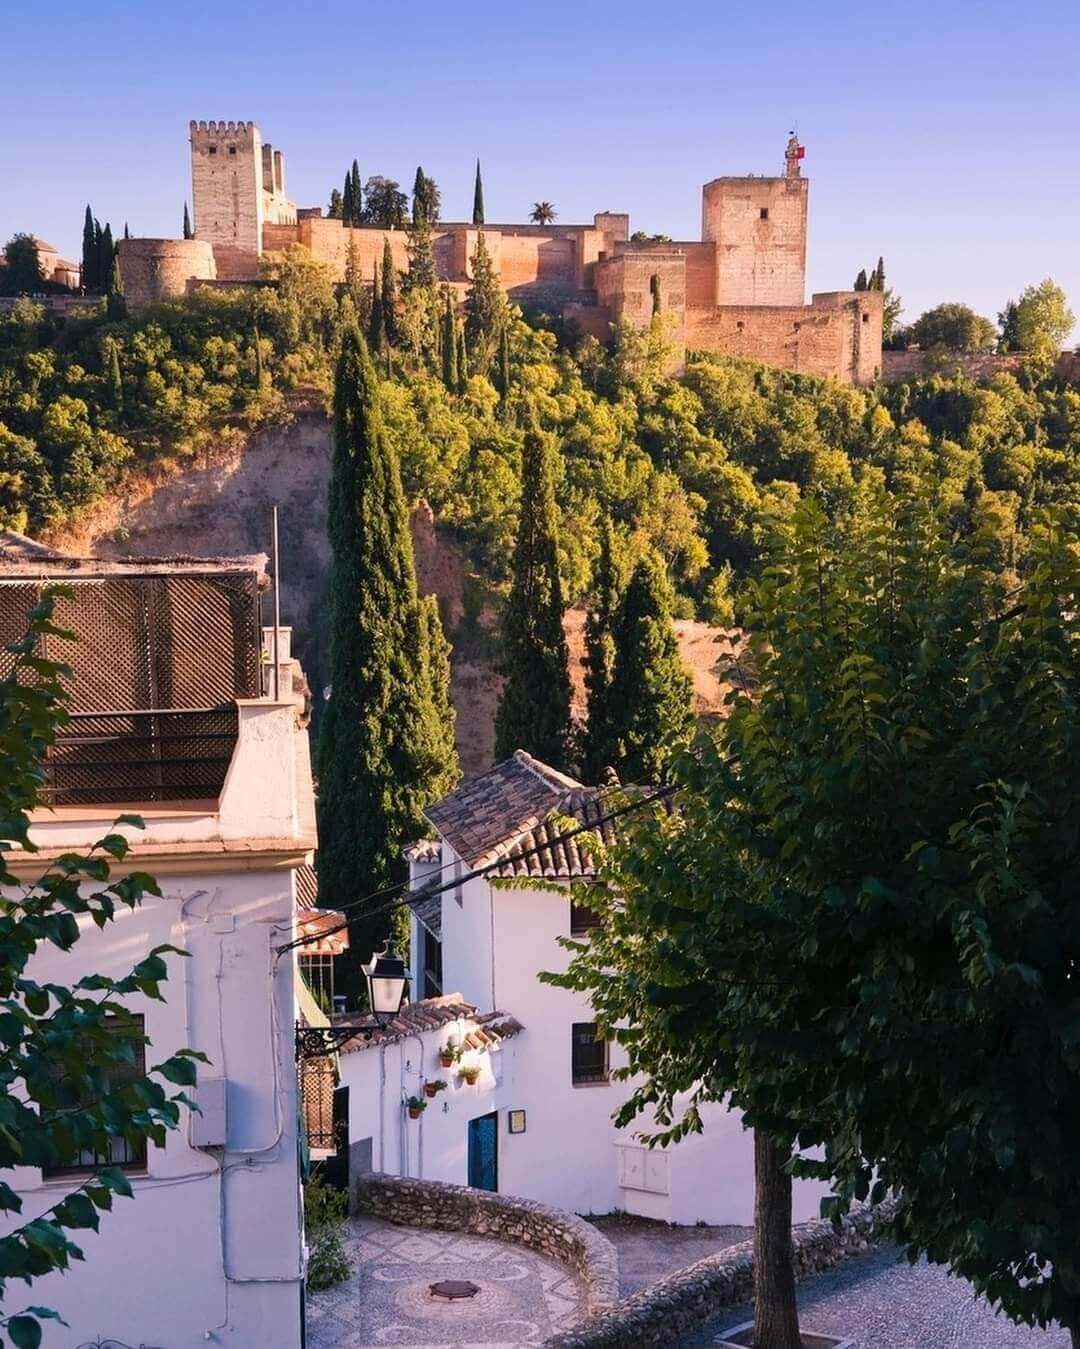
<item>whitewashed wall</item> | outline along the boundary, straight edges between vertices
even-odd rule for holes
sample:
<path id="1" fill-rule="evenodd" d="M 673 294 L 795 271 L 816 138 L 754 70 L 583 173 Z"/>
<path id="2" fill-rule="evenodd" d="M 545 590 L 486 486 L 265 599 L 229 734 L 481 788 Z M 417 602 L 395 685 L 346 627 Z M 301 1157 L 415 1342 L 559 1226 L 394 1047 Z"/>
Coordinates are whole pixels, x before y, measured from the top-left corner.
<path id="1" fill-rule="evenodd" d="M 571 956 L 557 941 L 570 933 L 568 893 L 496 888 L 479 878 L 464 885 L 460 907 L 450 891 L 442 899 L 443 987 L 482 1009 L 510 1012 L 525 1028 L 513 1041 L 514 1071 L 481 1109 L 477 1099 L 474 1115 L 499 1108 L 499 1189 L 584 1214 L 623 1210 L 675 1223 L 750 1224 L 753 1219 L 753 1141 L 738 1115 L 716 1104 L 703 1108 L 704 1133 L 664 1150 L 649 1151 L 634 1139 L 635 1128 L 615 1129 L 611 1116 L 632 1091 L 631 1083 L 573 1086 L 571 1071 L 571 1026 L 593 1019 L 588 997 L 540 983 L 539 972 L 565 970 Z M 460 1182 L 464 1177 L 465 1122 L 453 1111 L 438 1125 L 439 1144 L 425 1144 L 423 1177 Z M 825 1186 L 799 1180 L 795 1186 L 794 1215 L 797 1220 L 817 1216 Z M 357 1125 L 378 1085 L 368 1077 L 351 1096 L 351 1114 Z M 526 1110 L 526 1133 L 509 1136 L 505 1110 Z M 626 1060 L 614 1044 L 609 1054 L 612 1069 Z M 456 859 L 451 847 L 442 843 L 443 862 Z M 425 1126 L 433 1124 L 431 1108 L 424 1113 Z M 640 1128 L 648 1132 L 653 1121 L 644 1119 Z"/>

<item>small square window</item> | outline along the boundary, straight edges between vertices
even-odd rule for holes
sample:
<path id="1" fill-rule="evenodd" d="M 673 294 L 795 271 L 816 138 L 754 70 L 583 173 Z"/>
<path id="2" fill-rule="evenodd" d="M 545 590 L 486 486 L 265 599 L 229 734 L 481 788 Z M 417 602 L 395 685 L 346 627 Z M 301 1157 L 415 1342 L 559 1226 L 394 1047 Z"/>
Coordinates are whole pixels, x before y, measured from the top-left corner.
<path id="1" fill-rule="evenodd" d="M 208 147 L 208 154 L 211 156 L 216 156 L 217 152 L 217 146 L 213 145 Z"/>
<path id="2" fill-rule="evenodd" d="M 759 214 L 761 219 L 766 221 L 769 217 L 769 208 L 765 207 L 761 207 Z"/>
<path id="3" fill-rule="evenodd" d="M 235 145 L 230 145 L 228 148 L 228 152 L 230 156 L 235 156 L 237 152 L 237 149 Z"/>
<path id="4" fill-rule="evenodd" d="M 599 916 L 586 905 L 571 901 L 570 928 L 571 936 L 584 936 L 600 925 Z"/>
<path id="5" fill-rule="evenodd" d="M 862 322 L 865 324 L 869 322 L 869 313 L 865 312 L 862 315 Z"/>
<path id="6" fill-rule="evenodd" d="M 800 331 L 801 327 L 801 323 L 798 321 L 794 321 L 793 328 L 795 332 Z"/>
<path id="7" fill-rule="evenodd" d="M 572 1028 L 572 1085 L 583 1085 L 609 1082 L 608 1042 L 597 1037 L 595 1023 L 573 1023 Z"/>
<path id="8" fill-rule="evenodd" d="M 742 331 L 744 328 L 744 321 L 738 320 L 736 324 L 737 331 Z"/>

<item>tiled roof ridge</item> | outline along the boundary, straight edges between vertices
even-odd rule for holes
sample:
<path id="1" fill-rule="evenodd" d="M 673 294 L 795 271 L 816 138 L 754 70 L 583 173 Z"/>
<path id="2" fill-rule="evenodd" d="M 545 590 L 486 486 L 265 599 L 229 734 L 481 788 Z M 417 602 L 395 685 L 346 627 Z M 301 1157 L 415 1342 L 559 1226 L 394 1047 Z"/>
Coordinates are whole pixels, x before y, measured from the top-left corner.
<path id="1" fill-rule="evenodd" d="M 404 1005 L 396 1017 L 386 1027 L 374 1028 L 370 1037 L 366 1038 L 360 1033 L 369 1028 L 363 1023 L 357 1023 L 357 1035 L 341 1045 L 341 1053 L 354 1052 L 378 1045 L 392 1042 L 425 1032 L 438 1031 L 460 1020 L 473 1022 L 473 1028 L 463 1032 L 462 1041 L 467 1048 L 478 1049 L 494 1044 L 519 1032 L 524 1028 L 510 1013 L 498 1010 L 483 1012 L 465 1000 L 460 992 L 451 992 Z M 350 1021 L 337 1019 L 333 1024 L 349 1026 Z"/>
<path id="2" fill-rule="evenodd" d="M 547 785 L 561 785 L 570 790 L 580 790 L 584 788 L 584 784 L 555 768 L 536 758 L 523 749 L 519 749 L 514 752 L 514 758 Z"/>

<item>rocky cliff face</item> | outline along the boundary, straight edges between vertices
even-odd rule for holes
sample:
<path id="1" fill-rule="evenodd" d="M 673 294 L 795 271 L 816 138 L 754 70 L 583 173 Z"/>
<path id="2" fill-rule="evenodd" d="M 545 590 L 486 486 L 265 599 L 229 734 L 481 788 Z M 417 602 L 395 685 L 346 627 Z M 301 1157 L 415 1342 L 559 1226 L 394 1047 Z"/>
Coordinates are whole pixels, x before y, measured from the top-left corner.
<path id="1" fill-rule="evenodd" d="M 331 459 L 331 424 L 325 414 L 302 410 L 287 424 L 224 440 L 210 456 L 176 470 L 131 477 L 123 489 L 83 516 L 78 525 L 48 538 L 49 544 L 81 555 L 114 558 L 145 555 L 237 556 L 270 551 L 272 506 L 279 506 L 282 622 L 294 628 L 293 649 L 306 671 L 317 705 L 325 682 L 325 646 L 330 549 L 326 531 L 326 501 Z M 419 587 L 425 593 L 438 594 L 444 627 L 453 644 L 453 693 L 457 714 L 457 741 L 463 771 L 468 777 L 491 765 L 494 743 L 494 714 L 502 681 L 495 672 L 495 612 L 485 605 L 470 617 L 464 611 L 471 573 L 461 548 L 438 531 L 430 508 L 423 502 L 413 509 L 411 519 Z M 725 664 L 722 632 L 700 623 L 681 621 L 675 624 L 683 657 L 694 676 L 697 710 L 705 716 L 719 711 L 727 687 L 717 672 Z M 571 609 L 566 618 L 577 712 L 583 712 L 583 611 Z M 264 620 L 271 621 L 269 606 L 264 603 Z"/>

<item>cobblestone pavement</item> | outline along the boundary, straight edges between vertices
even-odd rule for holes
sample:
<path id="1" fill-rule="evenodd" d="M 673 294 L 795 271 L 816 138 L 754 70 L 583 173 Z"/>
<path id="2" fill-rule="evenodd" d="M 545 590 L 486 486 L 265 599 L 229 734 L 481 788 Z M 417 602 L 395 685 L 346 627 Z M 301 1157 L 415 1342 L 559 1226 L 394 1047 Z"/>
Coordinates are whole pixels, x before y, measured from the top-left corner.
<path id="1" fill-rule="evenodd" d="M 753 1228 L 733 1226 L 675 1226 L 630 1215 L 590 1216 L 589 1220 L 614 1244 L 618 1253 L 621 1296 L 626 1297 L 703 1258 L 752 1237 Z"/>
<path id="2" fill-rule="evenodd" d="M 307 1298 L 308 1349 L 379 1349 L 383 1346 L 409 1346 L 418 1349 L 458 1346 L 504 1349 L 538 1345 L 550 1334 L 572 1327 L 584 1314 L 582 1283 L 562 1265 L 523 1248 L 498 1241 L 461 1234 L 399 1227 L 373 1219 L 350 1220 L 348 1248 L 354 1273 L 347 1282 Z M 481 1286 L 475 1298 L 449 1303 L 432 1298 L 429 1285 L 440 1280 L 464 1280 Z"/>
<path id="3" fill-rule="evenodd" d="M 803 1328 L 848 1337 L 855 1349 L 1069 1349 L 1068 1333 L 1057 1329 L 1049 1331 L 1014 1326 L 973 1295 L 968 1286 L 936 1266 L 899 1264 L 893 1249 L 855 1259 L 798 1287 L 800 1318 Z M 715 1344 L 722 1331 L 752 1318 L 749 1308 L 731 1309 L 708 1326 L 678 1341 L 679 1349 L 694 1349 Z"/>

